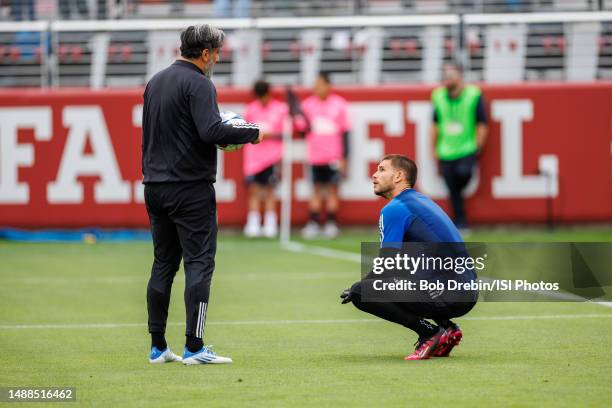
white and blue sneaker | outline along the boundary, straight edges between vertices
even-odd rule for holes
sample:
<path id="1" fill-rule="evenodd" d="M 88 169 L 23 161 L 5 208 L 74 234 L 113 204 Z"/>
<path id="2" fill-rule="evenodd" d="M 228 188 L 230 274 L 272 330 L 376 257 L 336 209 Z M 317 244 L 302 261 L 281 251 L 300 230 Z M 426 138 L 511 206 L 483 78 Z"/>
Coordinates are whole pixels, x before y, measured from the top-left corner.
<path id="1" fill-rule="evenodd" d="M 193 353 L 191 352 L 185 346 L 182 362 L 186 365 L 209 364 L 227 364 L 232 363 L 232 358 L 219 356 L 210 348 L 213 346 L 204 346 L 201 350 Z"/>
<path id="2" fill-rule="evenodd" d="M 178 362 L 182 361 L 182 357 L 175 355 L 167 346 L 164 350 L 160 350 L 156 347 L 152 347 L 149 359 L 149 362 L 153 364 L 158 364 L 172 362 Z"/>

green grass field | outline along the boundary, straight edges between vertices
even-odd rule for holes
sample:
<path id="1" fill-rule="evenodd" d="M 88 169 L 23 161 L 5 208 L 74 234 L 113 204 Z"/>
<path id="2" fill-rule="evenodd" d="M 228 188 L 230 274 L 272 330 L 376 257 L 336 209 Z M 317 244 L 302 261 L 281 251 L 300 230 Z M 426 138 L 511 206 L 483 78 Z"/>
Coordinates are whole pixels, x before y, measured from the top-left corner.
<path id="1" fill-rule="evenodd" d="M 349 305 L 339 305 L 338 293 L 359 278 L 359 263 L 284 250 L 275 242 L 221 236 L 205 338 L 220 354 L 232 356 L 235 364 L 223 366 L 150 365 L 147 361 L 150 340 L 146 330 L 145 292 L 151 260 L 151 243 L 48 244 L 0 243 L 0 386 L 76 386 L 78 406 L 195 406 L 218 407 L 245 406 L 395 406 L 534 406 L 612 406 L 612 308 L 590 303 L 479 303 L 469 315 L 459 319 L 465 338 L 450 358 L 407 363 L 401 358 L 412 350 L 416 335 L 403 328 L 371 318 Z M 535 230 L 479 231 L 469 238 L 475 241 L 612 241 L 612 229 L 567 229 L 551 234 Z M 180 271 L 175 282 L 167 336 L 171 348 L 181 352 L 184 339 L 183 275 Z M 350 233 L 335 241 L 315 244 L 358 253 L 361 240 L 376 241 L 375 233 Z"/>

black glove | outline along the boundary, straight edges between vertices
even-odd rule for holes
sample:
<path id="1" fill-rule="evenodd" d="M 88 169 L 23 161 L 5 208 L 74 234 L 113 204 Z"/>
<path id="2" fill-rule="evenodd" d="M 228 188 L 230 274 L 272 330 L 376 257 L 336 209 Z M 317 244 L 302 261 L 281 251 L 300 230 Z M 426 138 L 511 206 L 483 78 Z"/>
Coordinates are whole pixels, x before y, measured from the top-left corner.
<path id="1" fill-rule="evenodd" d="M 342 300 L 341 304 L 345 304 L 350 302 L 352 301 L 351 296 L 350 288 L 346 288 L 348 289 L 344 289 L 341 294 L 340 297 Z"/>

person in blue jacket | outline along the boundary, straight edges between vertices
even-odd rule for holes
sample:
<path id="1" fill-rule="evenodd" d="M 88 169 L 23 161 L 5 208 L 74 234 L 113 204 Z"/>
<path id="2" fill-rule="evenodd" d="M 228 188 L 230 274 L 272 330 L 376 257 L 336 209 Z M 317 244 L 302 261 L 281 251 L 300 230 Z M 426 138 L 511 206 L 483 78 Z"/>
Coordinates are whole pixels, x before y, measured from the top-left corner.
<path id="1" fill-rule="evenodd" d="M 437 243 L 431 247 L 450 247 L 453 251 L 458 247 L 461 254 L 465 254 L 463 241 L 459 232 L 446 213 L 428 197 L 414 189 L 417 176 L 417 165 L 405 156 L 394 154 L 383 157 L 372 177 L 374 193 L 387 199 L 389 203 L 381 210 L 379 222 L 381 249 L 380 253 L 391 257 L 394 251 L 400 250 L 408 243 L 423 243 L 424 248 L 431 243 Z M 416 332 L 419 336 L 414 353 L 404 359 L 411 360 L 427 359 L 432 356 L 448 356 L 453 347 L 457 345 L 463 336 L 458 326 L 449 319 L 464 315 L 472 309 L 476 302 L 478 294 L 476 290 L 456 291 L 451 295 L 448 291 L 408 291 L 410 298 L 399 301 L 366 301 L 363 295 L 364 286 L 373 281 L 372 273 L 341 293 L 342 303 L 352 302 L 358 309 L 384 319 L 404 326 Z M 455 278 L 462 282 L 472 282 L 476 277 L 473 268 Z M 423 268 L 419 272 L 421 276 L 436 272 Z M 449 279 L 449 274 L 435 276 L 436 280 Z M 436 324 L 432 323 L 425 319 L 432 319 Z"/>

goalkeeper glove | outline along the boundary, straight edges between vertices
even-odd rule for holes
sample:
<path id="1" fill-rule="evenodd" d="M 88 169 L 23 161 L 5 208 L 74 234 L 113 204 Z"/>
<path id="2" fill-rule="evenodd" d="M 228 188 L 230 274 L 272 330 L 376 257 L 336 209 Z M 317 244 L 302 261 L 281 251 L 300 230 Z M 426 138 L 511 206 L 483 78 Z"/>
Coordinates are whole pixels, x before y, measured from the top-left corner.
<path id="1" fill-rule="evenodd" d="M 351 295 L 350 288 L 346 288 L 348 289 L 344 289 L 341 294 L 340 297 L 342 300 L 341 304 L 345 304 L 348 303 L 352 301 Z"/>

